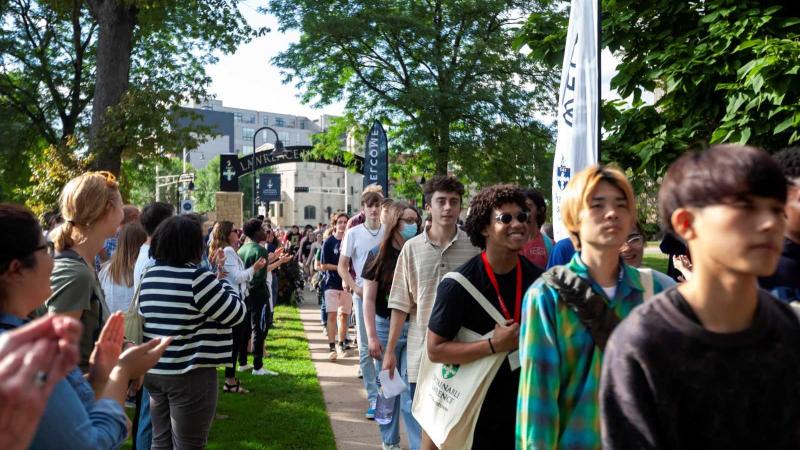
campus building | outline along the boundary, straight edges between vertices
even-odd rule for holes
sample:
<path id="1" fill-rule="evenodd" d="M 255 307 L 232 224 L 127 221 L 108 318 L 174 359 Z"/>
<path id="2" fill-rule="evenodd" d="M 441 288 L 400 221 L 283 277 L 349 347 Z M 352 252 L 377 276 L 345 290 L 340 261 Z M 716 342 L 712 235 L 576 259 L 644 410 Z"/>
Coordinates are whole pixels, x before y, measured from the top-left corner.
<path id="1" fill-rule="evenodd" d="M 331 213 L 341 210 L 351 213 L 358 210 L 364 175 L 348 172 L 341 167 L 320 163 L 286 163 L 273 166 L 270 171 L 281 175 L 281 201 L 264 205 L 268 216 L 273 224 L 284 227 L 292 225 L 315 225 L 320 222 L 328 223 Z M 189 151 L 186 156 L 187 162 L 197 168 L 204 168 L 216 155 L 227 154 L 247 155 L 253 152 L 253 135 L 261 127 L 268 126 L 274 129 L 285 146 L 310 146 L 313 142 L 311 136 L 326 129 L 333 117 L 325 115 L 314 121 L 307 117 L 224 106 L 221 100 L 211 100 L 193 105 L 189 109 L 203 117 L 207 124 L 214 125 L 221 134 L 199 145 L 197 149 Z M 271 148 L 276 136 L 267 130 L 256 136 L 256 151 Z M 348 142 L 347 147 L 352 151 L 355 146 Z M 240 190 L 250 187 L 241 186 Z"/>

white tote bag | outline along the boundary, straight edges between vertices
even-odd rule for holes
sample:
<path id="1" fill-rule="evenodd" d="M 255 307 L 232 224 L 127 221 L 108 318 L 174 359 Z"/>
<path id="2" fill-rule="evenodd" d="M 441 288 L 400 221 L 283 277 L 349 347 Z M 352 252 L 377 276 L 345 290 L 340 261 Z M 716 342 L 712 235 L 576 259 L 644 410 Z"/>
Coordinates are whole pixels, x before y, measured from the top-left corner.
<path id="1" fill-rule="evenodd" d="M 485 395 L 503 361 L 507 356 L 507 352 L 499 352 L 465 364 L 432 363 L 427 356 L 427 351 L 423 353 L 412 411 L 414 417 L 440 450 L 470 448 L 472 444 L 473 434 Z M 442 277 L 453 279 L 462 285 L 498 324 L 505 325 L 505 319 L 473 285 L 461 273 L 451 272 Z M 454 340 L 461 342 L 473 342 L 487 339 L 493 335 L 493 330 L 483 335 L 462 327 Z"/>

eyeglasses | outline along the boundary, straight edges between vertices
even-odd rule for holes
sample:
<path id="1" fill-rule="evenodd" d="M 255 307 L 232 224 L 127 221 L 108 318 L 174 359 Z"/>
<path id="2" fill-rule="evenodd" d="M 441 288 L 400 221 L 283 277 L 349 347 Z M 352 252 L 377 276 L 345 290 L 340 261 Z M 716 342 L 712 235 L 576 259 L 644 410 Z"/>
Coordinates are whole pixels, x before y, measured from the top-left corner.
<path id="1" fill-rule="evenodd" d="M 55 253 L 54 243 L 48 241 L 46 243 L 35 248 L 32 253 L 42 250 L 46 250 L 46 252 L 49 256 L 53 256 Z"/>
<path id="2" fill-rule="evenodd" d="M 629 236 L 626 242 L 627 245 L 633 247 L 639 247 L 643 245 L 644 243 L 644 239 L 642 235 L 634 234 L 636 235 L 633 235 Z"/>
<path id="3" fill-rule="evenodd" d="M 509 213 L 500 213 L 495 216 L 495 220 L 502 223 L 507 225 L 511 223 L 515 217 L 517 221 L 521 223 L 528 223 L 530 215 L 528 212 L 523 211 L 516 214 L 516 216 Z"/>

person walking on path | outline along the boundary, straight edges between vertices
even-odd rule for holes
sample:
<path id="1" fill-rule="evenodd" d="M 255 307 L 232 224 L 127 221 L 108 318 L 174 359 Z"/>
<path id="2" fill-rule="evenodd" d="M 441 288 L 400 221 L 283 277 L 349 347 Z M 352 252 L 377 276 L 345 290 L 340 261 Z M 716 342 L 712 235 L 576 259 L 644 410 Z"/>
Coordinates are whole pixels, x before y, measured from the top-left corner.
<path id="1" fill-rule="evenodd" d="M 659 208 L 664 225 L 686 242 L 692 255 L 693 273 L 688 280 L 641 305 L 619 324 L 608 343 L 603 364 L 600 392 L 603 448 L 612 450 L 682 448 L 723 449 L 800 449 L 800 324 L 793 308 L 758 287 L 758 277 L 772 274 L 778 263 L 786 220 L 783 212 L 788 188 L 780 168 L 765 150 L 735 145 L 718 145 L 701 152 L 684 153 L 667 171 L 659 191 Z"/>
<path id="2" fill-rule="evenodd" d="M 516 426 L 517 448 L 556 448 L 601 449 L 598 397 L 603 347 L 615 324 L 652 293 L 659 293 L 663 287 L 653 278 L 647 279 L 639 270 L 620 262 L 620 249 L 627 239 L 636 215 L 636 206 L 632 187 L 622 172 L 616 169 L 602 166 L 591 166 L 576 174 L 566 187 L 562 203 L 562 219 L 577 252 L 566 266 L 557 266 L 549 270 L 526 292 L 523 306 L 519 348 L 521 365 Z"/>
<path id="3" fill-rule="evenodd" d="M 381 242 L 385 229 L 384 225 L 380 221 L 382 196 L 379 192 L 365 191 L 361 197 L 361 206 L 365 216 L 364 223 L 346 231 L 341 249 L 341 255 L 338 262 L 338 272 L 343 281 L 343 288 L 352 294 L 355 312 L 358 347 L 359 363 L 362 375 L 362 380 L 366 390 L 369 404 L 365 417 L 369 419 L 374 419 L 378 391 L 374 361 L 369 355 L 368 338 L 364 322 L 363 311 L 363 279 L 361 275 L 370 250 Z M 351 263 L 355 278 L 350 273 Z"/>
<path id="4" fill-rule="evenodd" d="M 388 297 L 399 253 L 405 242 L 418 234 L 421 226 L 421 217 L 417 210 L 404 202 L 396 202 L 384 207 L 384 217 L 386 232 L 380 244 L 370 251 L 364 266 L 363 277 L 364 302 L 363 307 L 365 327 L 369 341 L 369 353 L 379 367 L 383 357 L 383 350 L 388 342 L 391 314 L 388 308 Z M 394 398 L 394 407 L 390 424 L 379 425 L 381 433 L 384 450 L 398 449 L 400 440 L 399 427 L 401 410 L 409 442 L 419 444 L 419 425 L 411 414 L 412 399 L 408 390 Z M 403 323 L 403 331 L 395 348 L 395 355 L 398 362 L 398 371 L 406 384 L 408 383 L 406 353 L 408 322 Z M 418 449 L 412 445 L 411 450 Z"/>
<path id="5" fill-rule="evenodd" d="M 430 315 L 434 302 L 437 286 L 445 274 L 454 270 L 479 253 L 479 249 L 473 246 L 466 233 L 457 227 L 464 190 L 463 184 L 453 177 L 437 176 L 427 181 L 423 188 L 427 210 L 432 219 L 431 226 L 419 235 L 407 241 L 400 252 L 388 301 L 388 307 L 391 311 L 390 329 L 381 369 L 388 370 L 392 376 L 397 365 L 396 348 L 408 318 L 408 337 L 406 351 L 410 397 L 414 397 L 421 358 Z M 433 443 L 423 433 L 420 442 L 409 444 L 414 448 L 428 448 Z"/>
<path id="6" fill-rule="evenodd" d="M 777 298 L 787 302 L 800 301 L 800 147 L 785 148 L 772 156 L 781 168 L 788 182 L 787 198 L 785 207 L 786 221 L 786 230 L 784 235 L 783 250 L 776 271 L 768 277 L 759 277 L 759 285 Z"/>
<path id="7" fill-rule="evenodd" d="M 323 245 L 321 259 L 321 267 L 325 274 L 325 278 L 323 282 L 323 289 L 327 314 L 327 332 L 330 351 L 328 360 L 335 361 L 339 357 L 344 358 L 347 354 L 344 346 L 347 329 L 347 321 L 352 311 L 352 296 L 343 289 L 343 285 L 338 270 L 342 241 L 347 224 L 348 216 L 344 213 L 337 213 L 331 218 L 334 225 L 334 231 Z M 335 340 L 338 336 L 338 348 Z"/>
<path id="8" fill-rule="evenodd" d="M 473 434 L 472 449 L 515 449 L 514 429 L 519 381 L 519 359 L 518 352 L 519 326 L 523 294 L 543 271 L 519 252 L 528 240 L 529 213 L 523 192 L 513 185 L 495 185 L 483 189 L 473 198 L 464 228 L 473 245 L 484 250 L 457 269 L 506 319 L 506 326 L 500 326 L 460 283 L 448 277 L 439 284 L 428 327 L 427 350 L 430 361 L 451 364 L 466 364 L 497 353 L 509 352 L 492 380 L 481 406 Z M 493 331 L 492 337 L 478 342 L 460 342 L 455 339 L 462 326 L 483 336 Z"/>

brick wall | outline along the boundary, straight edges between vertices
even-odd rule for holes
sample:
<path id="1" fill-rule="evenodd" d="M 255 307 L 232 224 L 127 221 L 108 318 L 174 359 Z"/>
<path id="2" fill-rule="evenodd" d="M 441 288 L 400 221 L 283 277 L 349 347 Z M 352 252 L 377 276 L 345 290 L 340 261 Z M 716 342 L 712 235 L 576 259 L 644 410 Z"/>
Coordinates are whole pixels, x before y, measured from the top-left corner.
<path id="1" fill-rule="evenodd" d="M 233 223 L 235 227 L 241 228 L 243 225 L 243 193 L 239 192 L 216 192 L 216 220 L 219 221 L 227 220 Z"/>

